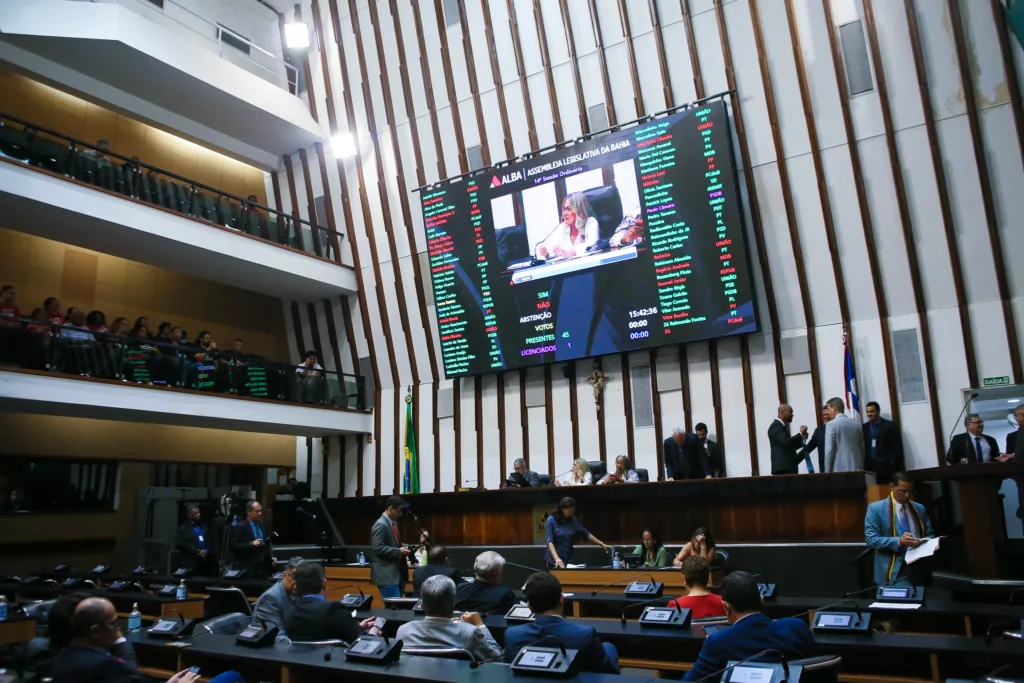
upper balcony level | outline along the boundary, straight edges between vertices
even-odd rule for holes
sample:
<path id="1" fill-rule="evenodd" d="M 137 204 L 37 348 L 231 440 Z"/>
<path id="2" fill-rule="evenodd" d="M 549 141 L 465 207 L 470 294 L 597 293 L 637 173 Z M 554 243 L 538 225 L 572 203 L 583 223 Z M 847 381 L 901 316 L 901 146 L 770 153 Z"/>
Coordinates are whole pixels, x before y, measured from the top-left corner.
<path id="1" fill-rule="evenodd" d="M 0 211 L 5 227 L 88 249 L 295 301 L 316 301 L 357 291 L 355 270 L 340 263 L 341 234 L 260 204 L 253 195 L 242 197 L 106 149 L 94 146 L 20 119 L 0 114 Z"/>
<path id="2" fill-rule="evenodd" d="M 325 140 L 324 131 L 313 118 L 305 101 L 296 94 L 299 79 L 295 68 L 282 58 L 280 25 L 276 14 L 259 3 L 236 3 L 221 0 L 0 0 L 0 60 L 81 96 L 133 114 L 163 128 L 263 168 L 279 168 L 281 156 Z"/>
<path id="3" fill-rule="evenodd" d="M 0 411 L 207 428 L 312 437 L 372 431 L 372 413 L 365 409 L 364 382 L 359 376 L 329 371 L 311 358 L 299 363 L 279 363 L 245 352 L 241 346 L 219 351 L 215 345 L 176 340 L 174 336 L 150 338 L 144 325 L 129 331 L 123 317 L 111 323 L 119 328 L 108 330 L 105 324 L 88 325 L 74 317 L 64 325 L 47 321 L 45 310 L 36 319 L 15 317 L 9 304 L 0 309 Z"/>

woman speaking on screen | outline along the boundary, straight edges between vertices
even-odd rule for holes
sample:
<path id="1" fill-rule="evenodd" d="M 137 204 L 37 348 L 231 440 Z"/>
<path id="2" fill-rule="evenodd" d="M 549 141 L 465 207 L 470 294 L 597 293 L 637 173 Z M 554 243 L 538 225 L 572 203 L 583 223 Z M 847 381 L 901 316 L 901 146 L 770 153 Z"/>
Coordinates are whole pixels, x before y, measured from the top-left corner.
<path id="1" fill-rule="evenodd" d="M 539 259 L 570 258 L 584 255 L 587 249 L 597 242 L 599 229 L 597 220 L 591 216 L 591 206 L 582 192 L 576 192 L 566 196 L 562 204 L 562 221 L 549 236 L 538 245 L 536 255 Z"/>

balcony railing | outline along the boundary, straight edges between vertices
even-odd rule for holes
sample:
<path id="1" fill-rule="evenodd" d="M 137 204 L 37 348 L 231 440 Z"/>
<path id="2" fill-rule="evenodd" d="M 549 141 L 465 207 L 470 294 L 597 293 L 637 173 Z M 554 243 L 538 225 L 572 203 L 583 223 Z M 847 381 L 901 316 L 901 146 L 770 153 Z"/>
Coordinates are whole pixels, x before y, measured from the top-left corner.
<path id="1" fill-rule="evenodd" d="M 275 362 L 253 355 L 90 331 L 85 328 L 41 322 L 34 319 L 0 318 L 0 371 L 4 365 L 71 376 L 116 380 L 137 385 L 174 387 L 226 395 L 323 406 L 365 409 L 364 379 L 359 376 L 316 368 L 305 368 L 303 364 Z"/>
<path id="2" fill-rule="evenodd" d="M 209 42 L 220 58 L 230 62 L 241 59 L 243 66 L 251 65 L 255 74 L 296 96 L 298 80 L 298 71 L 295 66 L 244 37 L 173 0 L 161 0 L 157 3 L 150 0 L 86 0 L 93 3 L 116 4 L 148 17 L 165 18 L 190 31 L 203 40 Z M 249 55 L 242 51 L 238 46 L 247 46 Z M 225 36 L 231 41 L 225 50 Z"/>
<path id="3" fill-rule="evenodd" d="M 295 214 L 287 214 L 257 203 L 254 196 L 243 198 L 145 163 L 136 157 L 130 158 L 0 112 L 0 156 L 71 178 L 145 203 L 228 228 L 310 254 L 326 258 L 340 264 L 340 245 L 343 234 L 301 218 Z"/>

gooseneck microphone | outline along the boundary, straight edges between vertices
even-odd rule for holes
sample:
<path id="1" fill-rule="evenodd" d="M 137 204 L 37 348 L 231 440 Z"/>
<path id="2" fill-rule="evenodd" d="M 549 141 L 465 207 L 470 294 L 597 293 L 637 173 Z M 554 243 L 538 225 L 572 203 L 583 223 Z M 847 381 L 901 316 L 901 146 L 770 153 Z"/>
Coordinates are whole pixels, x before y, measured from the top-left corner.
<path id="1" fill-rule="evenodd" d="M 333 652 L 337 647 L 343 647 L 347 648 L 351 645 L 345 641 L 341 641 L 337 644 L 331 645 L 327 651 L 324 655 L 324 661 L 331 661 Z"/>
<path id="2" fill-rule="evenodd" d="M 672 597 L 665 597 L 655 598 L 640 602 L 632 603 L 624 607 L 622 611 L 620 621 L 623 626 L 627 623 L 626 612 L 631 609 L 637 607 L 649 605 L 653 603 L 664 601 L 666 600 L 671 601 L 675 600 L 680 596 Z M 677 613 L 680 609 L 677 603 L 673 608 Z"/>
<path id="3" fill-rule="evenodd" d="M 546 572 L 546 570 L 513 562 L 506 560 L 504 564 L 507 566 L 513 566 L 525 569 L 536 572 Z"/>
<path id="4" fill-rule="evenodd" d="M 700 683 L 711 680 L 718 680 L 722 674 L 744 664 L 749 663 L 767 654 L 775 654 L 780 658 L 783 669 L 784 677 L 779 683 L 787 683 L 790 673 L 787 658 L 783 652 L 774 648 L 770 648 L 762 651 L 748 658 L 731 665 L 697 680 L 696 683 Z"/>
<path id="5" fill-rule="evenodd" d="M 974 399 L 978 397 L 978 392 L 972 392 L 964 404 L 960 414 L 955 422 L 953 427 L 949 435 L 947 442 L 951 444 L 953 435 L 960 423 L 961 419 L 965 413 L 968 407 Z M 968 442 L 969 444 L 969 439 L 965 443 L 965 449 Z"/>
<path id="6" fill-rule="evenodd" d="M 866 593 L 872 590 L 876 590 L 878 587 L 877 585 L 873 585 L 864 589 L 853 591 L 848 592 L 843 594 L 842 598 L 850 598 L 854 596 Z"/>
<path id="7" fill-rule="evenodd" d="M 500 654 L 485 660 L 481 661 L 471 660 L 469 666 L 471 670 L 473 670 L 485 664 L 493 662 L 498 660 L 504 658 L 505 654 L 504 651 Z"/>
<path id="8" fill-rule="evenodd" d="M 340 586 L 328 589 L 328 593 L 346 588 L 355 587 L 359 593 L 361 598 L 365 598 L 365 595 L 363 591 L 358 585 L 352 584 Z"/>
<path id="9" fill-rule="evenodd" d="M 854 600 L 844 599 L 821 606 L 813 608 L 804 612 L 796 614 L 791 618 L 799 618 L 807 615 L 811 613 L 843 605 L 848 605 L 852 606 L 857 615 L 858 622 L 862 621 L 862 613 L 858 604 Z"/>
<path id="10" fill-rule="evenodd" d="M 652 583 L 656 583 L 652 574 L 644 573 L 625 578 L 602 586 L 592 591 L 590 596 L 595 596 L 603 589 L 631 581 L 637 578 L 646 577 L 650 579 Z"/>
<path id="11" fill-rule="evenodd" d="M 302 507 L 296 507 L 294 512 L 306 515 L 315 520 L 317 517 L 317 515 L 306 510 Z"/>
<path id="12" fill-rule="evenodd" d="M 208 635 L 226 627 L 243 621 L 258 622 L 262 625 L 261 621 L 255 618 L 247 615 L 231 620 L 213 628 L 209 628 L 206 630 L 195 632 L 189 636 L 180 637 L 180 640 L 184 640 L 193 639 L 203 635 Z"/>

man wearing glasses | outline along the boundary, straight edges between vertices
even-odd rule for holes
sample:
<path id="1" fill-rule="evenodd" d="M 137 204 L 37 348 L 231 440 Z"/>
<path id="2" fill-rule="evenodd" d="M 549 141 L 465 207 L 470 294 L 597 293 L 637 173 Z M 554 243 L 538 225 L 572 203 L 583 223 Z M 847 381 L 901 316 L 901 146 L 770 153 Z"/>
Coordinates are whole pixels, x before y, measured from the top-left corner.
<path id="1" fill-rule="evenodd" d="M 913 502 L 914 490 L 913 484 L 905 473 L 899 471 L 893 477 L 889 496 L 868 506 L 865 519 L 865 540 L 868 547 L 874 549 L 874 580 L 877 585 L 894 584 L 923 585 L 928 583 L 927 559 L 908 565 L 904 562 L 906 551 L 922 544 L 926 538 L 934 537 L 934 531 L 923 505 Z"/>
<path id="2" fill-rule="evenodd" d="M 967 432 L 953 437 L 946 455 L 947 462 L 952 465 L 965 464 L 986 463 L 996 461 L 1002 458 L 997 442 L 994 438 L 983 434 L 984 422 L 978 414 L 970 414 L 966 421 Z"/>

